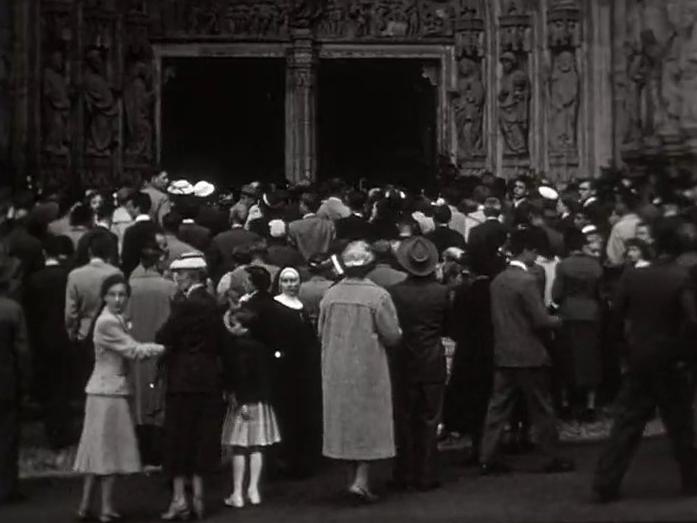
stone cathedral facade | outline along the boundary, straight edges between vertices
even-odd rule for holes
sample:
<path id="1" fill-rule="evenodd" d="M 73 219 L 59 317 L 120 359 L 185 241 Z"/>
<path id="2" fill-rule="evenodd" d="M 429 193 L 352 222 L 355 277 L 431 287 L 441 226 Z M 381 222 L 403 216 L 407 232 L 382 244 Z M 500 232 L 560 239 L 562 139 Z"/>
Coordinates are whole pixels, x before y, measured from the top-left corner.
<path id="1" fill-rule="evenodd" d="M 27 175 L 42 182 L 105 184 L 136 180 L 161 160 L 163 61 L 171 57 L 246 57 L 283 59 L 285 64 L 285 176 L 292 182 L 315 179 L 317 168 L 317 68 L 322 61 L 359 59 L 423 60 L 431 65 L 423 70 L 438 93 L 433 116 L 438 154 L 448 157 L 464 174 L 488 170 L 508 176 L 527 171 L 543 172 L 555 179 L 597 174 L 602 167 L 625 165 L 638 172 L 658 163 L 691 170 L 697 146 L 697 0 L 88 0 L 6 0 L 0 3 L 0 165 L 6 182 L 21 184 Z"/>

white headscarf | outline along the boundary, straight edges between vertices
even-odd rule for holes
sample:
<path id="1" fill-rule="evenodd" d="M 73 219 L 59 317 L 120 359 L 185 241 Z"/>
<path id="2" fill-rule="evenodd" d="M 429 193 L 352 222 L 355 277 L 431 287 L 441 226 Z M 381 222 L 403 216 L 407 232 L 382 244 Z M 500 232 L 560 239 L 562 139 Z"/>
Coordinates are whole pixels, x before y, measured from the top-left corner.
<path id="1" fill-rule="evenodd" d="M 294 310 L 299 310 L 303 309 L 303 305 L 297 296 L 292 296 L 282 293 L 273 298 L 278 302 L 285 306 Z M 279 288 L 280 286 L 280 280 L 289 275 L 295 276 L 299 281 L 300 277 L 299 272 L 295 269 L 291 267 L 285 267 L 279 274 Z"/>

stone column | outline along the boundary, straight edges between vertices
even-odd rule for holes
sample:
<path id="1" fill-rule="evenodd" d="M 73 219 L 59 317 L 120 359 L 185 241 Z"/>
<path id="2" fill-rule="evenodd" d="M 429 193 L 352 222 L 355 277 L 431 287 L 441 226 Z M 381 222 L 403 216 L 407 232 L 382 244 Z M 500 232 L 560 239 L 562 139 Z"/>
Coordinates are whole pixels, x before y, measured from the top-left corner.
<path id="1" fill-rule="evenodd" d="M 315 180 L 317 163 L 316 142 L 316 72 L 317 60 L 313 44 L 312 33 L 310 29 L 295 29 L 292 34 L 292 44 L 287 57 L 286 92 L 286 178 L 292 183 Z"/>

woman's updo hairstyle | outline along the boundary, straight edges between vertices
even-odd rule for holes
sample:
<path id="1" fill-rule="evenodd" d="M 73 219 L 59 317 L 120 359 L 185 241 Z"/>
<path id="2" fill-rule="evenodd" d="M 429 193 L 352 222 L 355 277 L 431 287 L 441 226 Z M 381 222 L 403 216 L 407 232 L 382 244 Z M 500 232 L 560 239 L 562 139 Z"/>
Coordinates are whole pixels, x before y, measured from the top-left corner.
<path id="1" fill-rule="evenodd" d="M 102 283 L 100 292 L 100 296 L 103 301 L 104 299 L 111 288 L 116 285 L 121 284 L 125 285 L 127 296 L 131 296 L 131 288 L 128 282 L 124 276 L 120 273 L 116 273 L 107 277 Z"/>

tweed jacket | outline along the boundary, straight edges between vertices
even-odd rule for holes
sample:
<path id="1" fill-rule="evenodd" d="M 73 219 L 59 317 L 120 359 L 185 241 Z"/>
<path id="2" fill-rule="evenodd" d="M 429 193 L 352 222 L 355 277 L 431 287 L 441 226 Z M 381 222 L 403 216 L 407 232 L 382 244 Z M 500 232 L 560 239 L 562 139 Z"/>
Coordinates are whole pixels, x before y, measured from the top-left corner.
<path id="1" fill-rule="evenodd" d="M 100 259 L 94 258 L 86 265 L 75 269 L 69 273 L 66 290 L 65 313 L 65 324 L 70 340 L 84 340 L 87 336 L 92 322 L 99 309 L 101 302 L 100 294 L 102 282 L 110 275 L 120 273 L 119 269 Z"/>
<path id="2" fill-rule="evenodd" d="M 162 353 L 165 348 L 154 344 L 140 344 L 130 336 L 128 327 L 123 317 L 114 315 L 105 308 L 99 316 L 96 322 L 94 332 L 95 364 L 94 369 L 85 389 L 86 394 L 101 395 L 126 396 L 131 394 L 131 387 L 127 378 L 128 370 L 127 359 L 138 359 Z"/>
<path id="3" fill-rule="evenodd" d="M 540 329 L 552 327 L 558 325 L 558 319 L 548 314 L 545 307 L 537 279 L 532 273 L 510 264 L 509 267 L 495 278 L 491 285 L 491 307 L 495 344 L 494 348 L 495 366 L 507 368 L 526 368 L 546 366 L 550 364 L 550 359 L 539 333 Z"/>
<path id="4" fill-rule="evenodd" d="M 552 289 L 552 295 L 554 302 L 560 306 L 559 314 L 564 320 L 579 321 L 598 321 L 600 317 L 600 286 L 602 275 L 602 268 L 596 259 L 582 254 L 573 254 L 559 262 L 556 268 L 556 275 Z"/>
<path id="5" fill-rule="evenodd" d="M 288 225 L 288 238 L 291 244 L 295 245 L 302 255 L 305 260 L 309 260 L 312 255 L 316 254 L 329 252 L 329 248 L 336 235 L 335 224 L 331 221 L 312 214 L 306 216 L 299 220 L 295 220 Z"/>

